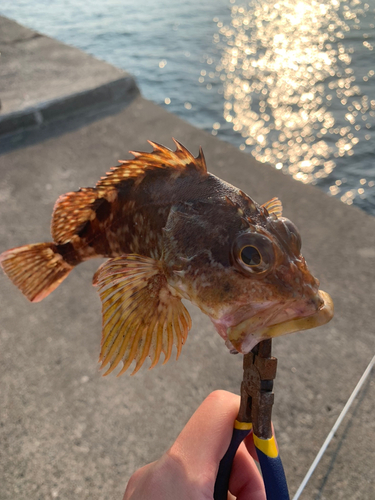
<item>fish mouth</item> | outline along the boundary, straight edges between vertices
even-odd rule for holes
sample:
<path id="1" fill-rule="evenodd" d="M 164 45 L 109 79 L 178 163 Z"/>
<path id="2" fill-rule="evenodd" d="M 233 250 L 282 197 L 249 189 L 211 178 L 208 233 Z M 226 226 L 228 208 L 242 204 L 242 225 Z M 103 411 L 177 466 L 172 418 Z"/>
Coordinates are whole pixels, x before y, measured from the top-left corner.
<path id="1" fill-rule="evenodd" d="M 309 307 L 305 307 L 298 311 L 292 308 L 290 312 L 282 311 L 271 317 L 266 323 L 261 324 L 260 317 L 251 317 L 227 329 L 227 336 L 229 343 L 229 349 L 232 345 L 239 352 L 246 354 L 256 345 L 263 340 L 299 331 L 311 329 L 328 323 L 332 318 L 334 314 L 334 307 L 332 299 L 329 294 L 323 291 L 319 291 L 315 297 L 310 302 Z"/>

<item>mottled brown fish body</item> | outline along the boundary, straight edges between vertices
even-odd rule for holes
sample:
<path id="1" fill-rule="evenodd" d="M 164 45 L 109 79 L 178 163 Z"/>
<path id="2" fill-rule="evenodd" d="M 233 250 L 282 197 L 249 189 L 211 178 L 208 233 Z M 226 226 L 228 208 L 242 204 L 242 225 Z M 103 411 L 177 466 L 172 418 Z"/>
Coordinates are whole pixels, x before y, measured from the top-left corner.
<path id="1" fill-rule="evenodd" d="M 155 178 L 155 171 L 150 171 L 142 180 L 135 183 L 133 179 L 122 181 L 111 193 L 110 202 L 104 197 L 95 200 L 91 205 L 91 215 L 71 236 L 71 241 L 58 248 L 73 265 L 92 257 L 112 257 L 131 253 L 135 253 L 156 258 L 160 258 L 162 252 L 161 241 L 172 206 L 193 206 L 199 204 L 212 207 L 226 196 L 235 196 L 235 188 L 209 173 L 205 176 L 195 170 L 187 168 L 178 174 L 166 170 L 160 175 L 162 179 Z M 229 216 L 226 206 L 224 210 L 214 209 L 216 221 L 221 226 L 222 217 Z M 67 198 L 70 204 L 77 197 L 77 193 L 70 193 L 60 198 L 57 205 Z M 240 204 L 243 200 L 239 197 Z"/>
<path id="2" fill-rule="evenodd" d="M 291 222 L 281 217 L 281 203 L 275 198 L 261 206 L 235 187 L 208 173 L 202 151 L 196 159 L 175 140 L 177 148 L 175 152 L 154 143 L 152 153 L 133 152 L 134 159 L 121 162 L 94 186 L 65 194 L 58 199 L 53 211 L 51 229 L 53 242 L 28 245 L 6 251 L 0 257 L 1 265 L 8 276 L 32 302 L 40 301 L 59 285 L 77 264 L 93 257 L 108 257 L 108 261 L 100 267 L 94 277 L 103 303 L 103 333 L 100 359 L 103 367 L 109 364 L 108 374 L 123 360 L 122 374 L 135 360 L 135 373 L 149 355 L 153 368 L 163 353 L 167 362 L 175 345 L 179 356 L 191 325 L 189 314 L 181 302 L 182 297 L 190 300 L 209 316 L 231 351 L 247 352 L 259 341 L 283 330 L 274 326 L 299 319 L 317 314 L 321 322 L 323 305 L 327 303 L 318 292 L 318 283 L 309 272 L 300 251 L 300 238 L 297 230 Z"/>

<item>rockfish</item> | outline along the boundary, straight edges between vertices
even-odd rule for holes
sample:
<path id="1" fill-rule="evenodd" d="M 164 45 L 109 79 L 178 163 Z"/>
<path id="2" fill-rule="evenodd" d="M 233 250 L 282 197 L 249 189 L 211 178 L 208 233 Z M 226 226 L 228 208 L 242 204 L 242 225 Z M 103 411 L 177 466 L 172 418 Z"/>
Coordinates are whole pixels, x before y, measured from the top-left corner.
<path id="1" fill-rule="evenodd" d="M 31 244 L 8 250 L 0 255 L 0 262 L 6 274 L 31 302 L 39 302 L 56 288 L 80 262 L 96 257 L 110 258 L 94 274 L 93 283 L 98 289 L 102 303 L 103 326 L 100 359 L 103 367 L 109 365 L 105 374 L 112 372 L 122 360 L 121 375 L 135 361 L 133 373 L 137 372 L 147 357 L 151 358 L 151 368 L 155 366 L 163 352 L 165 363 L 170 357 L 175 344 L 178 357 L 191 327 L 191 319 L 181 299 L 188 299 L 209 317 L 231 352 L 247 353 L 261 340 L 327 323 L 333 315 L 333 304 L 329 295 L 319 290 L 319 283 L 309 271 L 301 252 L 301 238 L 296 226 L 282 215 L 282 204 L 276 197 L 261 206 L 240 190 L 208 172 L 202 150 L 196 158 L 176 140 L 176 152 L 152 142 L 153 152 L 132 152 L 134 159 L 119 161 L 120 165 L 111 169 L 95 186 L 62 195 L 56 202 L 52 217 L 51 231 L 53 242 Z"/>

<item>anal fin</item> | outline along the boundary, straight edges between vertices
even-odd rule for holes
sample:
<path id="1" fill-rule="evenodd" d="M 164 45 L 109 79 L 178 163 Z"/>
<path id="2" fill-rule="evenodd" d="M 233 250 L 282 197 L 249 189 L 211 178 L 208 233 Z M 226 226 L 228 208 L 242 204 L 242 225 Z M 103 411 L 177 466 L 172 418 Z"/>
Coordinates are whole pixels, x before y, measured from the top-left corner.
<path id="1" fill-rule="evenodd" d="M 100 358 L 103 367 L 110 365 L 104 375 L 110 374 L 122 360 L 124 365 L 118 375 L 124 373 L 135 359 L 136 364 L 132 375 L 138 371 L 148 356 L 151 358 L 151 369 L 158 363 L 161 353 L 165 355 L 164 364 L 169 360 L 172 352 L 173 345 L 176 345 L 178 357 L 185 342 L 191 325 L 190 317 L 180 298 L 168 284 L 159 262 L 152 259 L 136 255 L 129 255 L 108 260 L 100 267 L 94 276 L 93 283 L 97 286 L 102 302 L 103 325 L 102 336 L 102 344 Z"/>

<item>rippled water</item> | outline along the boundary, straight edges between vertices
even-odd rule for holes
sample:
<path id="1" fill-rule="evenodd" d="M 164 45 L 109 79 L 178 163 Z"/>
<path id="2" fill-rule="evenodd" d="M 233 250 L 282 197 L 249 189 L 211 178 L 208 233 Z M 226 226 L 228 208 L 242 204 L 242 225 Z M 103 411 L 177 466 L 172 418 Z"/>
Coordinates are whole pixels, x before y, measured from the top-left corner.
<path id="1" fill-rule="evenodd" d="M 170 0 L 151 0 L 140 3 L 124 0 L 57 0 L 53 1 L 3 0 L 0 6 L 1 13 L 64 42 L 74 45 L 135 75 L 143 94 L 181 117 L 223 139 L 233 143 L 262 162 L 267 162 L 302 182 L 316 184 L 348 204 L 355 204 L 375 215 L 375 50 L 375 0 L 360 1 L 330 0 L 252 0 L 246 3 L 234 0 L 214 0 L 204 3 L 194 0 L 187 0 L 181 3 Z"/>

